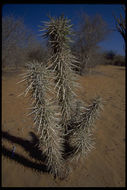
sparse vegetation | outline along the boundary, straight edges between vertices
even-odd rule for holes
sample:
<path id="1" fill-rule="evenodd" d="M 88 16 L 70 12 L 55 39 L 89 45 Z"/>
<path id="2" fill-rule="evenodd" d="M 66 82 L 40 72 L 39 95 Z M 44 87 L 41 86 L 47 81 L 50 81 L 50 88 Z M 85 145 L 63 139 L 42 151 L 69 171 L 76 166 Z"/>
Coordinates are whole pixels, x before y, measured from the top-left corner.
<path id="1" fill-rule="evenodd" d="M 103 54 L 103 63 L 106 65 L 112 65 L 121 66 L 125 66 L 125 56 L 120 55 L 115 53 L 116 52 L 110 51 L 106 52 Z"/>
<path id="2" fill-rule="evenodd" d="M 16 19 L 12 16 L 2 17 L 2 105 L 3 109 L 2 120 L 2 153 L 5 158 L 9 158 L 7 165 L 5 159 L 3 159 L 3 179 L 3 186 L 9 186 L 14 184 L 22 186 L 24 184 L 28 186 L 47 186 L 54 185 L 58 182 L 53 180 L 54 178 L 65 179 L 73 170 L 74 174 L 70 175 L 70 180 L 58 181 L 60 186 L 74 185 L 81 186 L 80 182 L 83 179 L 82 185 L 89 186 L 101 186 L 114 186 L 125 185 L 124 166 L 124 147 L 125 138 L 124 134 L 125 90 L 125 68 L 116 66 L 125 66 L 125 57 L 113 51 L 104 51 L 99 47 L 99 43 L 105 39 L 109 32 L 105 22 L 99 14 L 93 17 L 83 14 L 81 22 L 81 25 L 77 24 L 78 31 L 72 27 L 71 20 L 64 16 L 54 17 L 49 16 L 49 20 L 40 26 L 40 36 L 42 36 L 42 42 L 38 41 L 36 36 L 25 26 L 22 19 Z M 120 14 L 120 19 L 116 18 L 116 28 L 126 42 L 125 31 L 125 20 Z M 105 110 L 103 119 L 96 125 L 96 121 L 100 118 L 104 103 L 108 102 L 108 106 Z M 109 178 L 110 174 L 120 169 L 120 174 L 115 176 L 113 180 Z M 88 159 L 84 159 L 95 147 L 96 141 L 97 143 L 96 151 L 89 155 Z M 29 110 L 27 114 L 31 118 L 24 118 L 25 109 Z M 15 176 L 21 169 L 21 174 L 16 182 Z M 10 172 L 13 165 L 15 169 L 14 177 Z M 21 76 L 21 81 L 17 82 L 19 71 Z M 35 178 L 36 172 L 39 172 L 38 180 Z M 27 180 L 30 173 L 31 181 Z M 21 94 L 21 89 L 25 87 L 24 91 Z M 94 131 L 98 127 L 99 129 L 97 133 Z M 82 176 L 77 181 L 77 176 Z M 95 68 L 99 64 L 103 66 Z M 117 144 L 119 144 L 119 149 L 117 150 Z M 47 48 L 45 45 L 45 40 L 47 43 Z M 22 82 L 22 86 L 17 86 Z M 19 98 L 15 98 L 19 93 Z M 48 176 L 44 172 L 51 174 Z M 99 95 L 103 96 L 105 101 Z M 33 124 L 33 128 L 29 129 Z M 117 155 L 119 159 L 115 159 Z M 25 171 L 28 167 L 29 171 Z M 9 177 L 7 181 L 6 175 Z M 97 142 L 95 139 L 97 135 Z"/>

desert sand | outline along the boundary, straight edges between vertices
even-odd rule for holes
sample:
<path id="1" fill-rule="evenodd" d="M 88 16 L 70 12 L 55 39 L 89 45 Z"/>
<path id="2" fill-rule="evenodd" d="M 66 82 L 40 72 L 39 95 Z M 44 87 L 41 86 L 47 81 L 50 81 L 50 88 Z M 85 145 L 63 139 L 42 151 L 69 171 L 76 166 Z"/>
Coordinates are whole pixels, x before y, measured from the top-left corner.
<path id="1" fill-rule="evenodd" d="M 71 164 L 71 172 L 68 177 L 64 180 L 53 179 L 52 175 L 48 174 L 43 163 L 43 159 L 40 155 L 40 151 L 36 149 L 34 145 L 38 142 L 38 140 L 35 129 L 31 126 L 33 126 L 32 118 L 26 116 L 28 112 L 28 108 L 30 103 L 29 97 L 22 97 L 24 96 L 17 97 L 25 88 L 23 84 L 15 84 L 22 79 L 18 75 L 23 72 L 21 71 L 15 73 L 7 72 L 2 72 L 2 187 L 125 187 L 125 68 L 118 66 L 99 66 L 93 70 L 91 75 L 79 77 L 79 82 L 83 88 L 79 92 L 79 96 L 84 102 L 89 103 L 91 99 L 98 95 L 99 95 L 105 100 L 104 109 L 99 120 L 96 121 L 96 129 L 94 135 L 96 144 L 94 150 L 89 153 L 87 157 L 81 160 L 77 163 L 75 162 Z M 15 146 L 15 154 L 12 155 L 13 146 Z"/>

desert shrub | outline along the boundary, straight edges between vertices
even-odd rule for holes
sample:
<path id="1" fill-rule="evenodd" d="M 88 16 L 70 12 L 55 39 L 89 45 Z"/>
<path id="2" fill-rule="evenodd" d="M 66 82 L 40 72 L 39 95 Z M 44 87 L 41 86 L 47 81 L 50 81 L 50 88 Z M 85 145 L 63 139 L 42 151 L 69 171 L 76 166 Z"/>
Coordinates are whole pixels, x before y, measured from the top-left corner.
<path id="1" fill-rule="evenodd" d="M 125 66 L 125 57 L 121 55 L 116 55 L 114 59 L 114 61 L 113 65 L 121 66 Z"/>
<path id="2" fill-rule="evenodd" d="M 114 65 L 121 66 L 125 66 L 125 57 L 116 53 L 112 51 L 107 51 L 109 52 L 105 52 L 103 55 L 104 57 L 104 61 L 105 65 Z"/>

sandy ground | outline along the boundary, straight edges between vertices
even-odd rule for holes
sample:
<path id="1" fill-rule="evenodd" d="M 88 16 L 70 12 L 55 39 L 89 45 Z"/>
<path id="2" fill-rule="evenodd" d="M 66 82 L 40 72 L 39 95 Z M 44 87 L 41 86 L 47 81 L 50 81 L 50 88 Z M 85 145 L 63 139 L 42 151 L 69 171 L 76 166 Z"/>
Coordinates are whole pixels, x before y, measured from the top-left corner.
<path id="1" fill-rule="evenodd" d="M 88 102 L 97 95 L 100 95 L 106 102 L 100 119 L 96 123 L 96 129 L 95 133 L 96 143 L 96 148 L 84 159 L 77 163 L 72 163 L 72 171 L 66 179 L 62 181 L 56 179 L 55 181 L 52 176 L 46 172 L 45 167 L 41 158 L 40 153 L 34 146 L 38 140 L 35 131 L 32 127 L 32 118 L 26 116 L 27 112 L 27 107 L 29 107 L 29 97 L 16 97 L 22 92 L 24 88 L 23 84 L 17 85 L 16 83 L 21 80 L 17 73 L 13 74 L 3 73 L 2 78 L 2 155 L 2 186 L 5 187 L 124 187 L 125 185 L 125 68 L 118 66 L 99 66 L 92 72 L 94 74 L 83 77 L 79 77 L 79 82 L 83 88 L 80 92 L 80 96 L 84 101 Z M 14 145 L 16 148 L 14 157 L 12 155 L 12 149 Z"/>

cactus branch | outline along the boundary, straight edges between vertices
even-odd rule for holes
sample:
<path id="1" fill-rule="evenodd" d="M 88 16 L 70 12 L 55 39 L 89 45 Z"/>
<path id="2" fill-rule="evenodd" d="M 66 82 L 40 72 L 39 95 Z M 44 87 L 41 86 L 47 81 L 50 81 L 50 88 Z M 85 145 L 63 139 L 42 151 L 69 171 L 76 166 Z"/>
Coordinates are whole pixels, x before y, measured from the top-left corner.
<path id="1" fill-rule="evenodd" d="M 94 146 L 93 146 L 95 143 L 92 137 L 94 128 L 94 124 L 97 118 L 99 118 L 100 114 L 100 112 L 103 108 L 103 103 L 101 98 L 99 96 L 92 101 L 92 104 L 87 107 L 87 110 L 85 107 L 84 113 L 80 113 L 80 114 L 73 122 L 73 124 L 71 121 L 71 125 L 77 127 L 73 127 L 69 135 L 69 143 L 71 147 L 73 147 L 72 151 L 74 159 L 74 158 L 78 158 L 82 155 L 86 156 L 88 152 L 94 148 Z"/>
<path id="2" fill-rule="evenodd" d="M 64 165 L 65 165 L 62 154 L 63 150 L 63 141 L 61 131 L 61 129 L 58 123 L 59 119 L 56 117 L 57 109 L 52 99 L 48 89 L 52 89 L 52 84 L 50 84 L 50 80 L 49 75 L 51 78 L 51 74 L 49 74 L 49 71 L 45 68 L 43 64 L 34 61 L 29 63 L 28 62 L 27 67 L 28 71 L 26 77 L 28 86 L 24 93 L 25 96 L 30 90 L 33 99 L 32 110 L 29 114 L 30 115 L 34 114 L 34 122 L 35 126 L 40 137 L 40 142 L 39 147 L 46 156 L 46 164 L 49 171 L 49 172 L 53 173 L 54 176 L 58 176 L 60 178 L 64 177 L 66 172 L 65 169 Z"/>
<path id="3" fill-rule="evenodd" d="M 74 100 L 76 96 L 74 93 L 74 77 L 76 80 L 76 76 L 72 70 L 72 66 L 75 61 L 76 63 L 76 61 L 75 57 L 71 54 L 71 52 L 69 48 L 69 44 L 71 40 L 69 36 L 71 33 L 71 28 L 70 21 L 62 16 L 56 19 L 52 18 L 50 18 L 51 20 L 45 24 L 45 29 L 46 31 L 44 35 L 45 36 L 49 38 L 49 44 L 51 48 L 52 55 L 51 60 L 51 66 L 54 72 L 56 77 L 54 83 L 55 81 L 55 89 L 57 93 L 57 96 L 59 104 L 61 108 L 62 118 L 61 123 L 65 131 L 66 134 L 67 132 L 67 121 L 70 119 L 72 108 L 74 104 Z"/>

